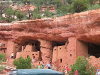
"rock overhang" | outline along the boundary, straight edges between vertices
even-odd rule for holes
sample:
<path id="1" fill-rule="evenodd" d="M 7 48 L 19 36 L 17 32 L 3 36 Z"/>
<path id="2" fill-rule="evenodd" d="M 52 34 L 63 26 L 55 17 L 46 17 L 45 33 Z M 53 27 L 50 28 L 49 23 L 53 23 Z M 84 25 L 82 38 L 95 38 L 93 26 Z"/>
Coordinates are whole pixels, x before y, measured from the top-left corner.
<path id="1" fill-rule="evenodd" d="M 98 10 L 92 10 L 84 12 L 79 13 L 71 14 L 64 16 L 56 18 L 48 19 L 44 19 L 28 20 L 20 21 L 9 23 L 10 24 L 6 23 L 4 24 L 0 23 L 0 34 L 6 37 L 2 37 L 0 38 L 1 40 L 3 38 L 8 39 L 7 37 L 9 37 L 9 39 L 13 39 L 13 41 L 15 41 L 19 40 L 20 43 L 23 39 L 23 37 L 32 38 L 35 40 L 39 39 L 43 39 L 53 41 L 65 41 L 70 37 L 75 37 L 79 39 L 80 40 L 81 40 L 94 43 L 100 43 L 99 39 L 100 35 L 100 25 L 99 27 L 100 23 L 100 9 L 96 9 Z"/>

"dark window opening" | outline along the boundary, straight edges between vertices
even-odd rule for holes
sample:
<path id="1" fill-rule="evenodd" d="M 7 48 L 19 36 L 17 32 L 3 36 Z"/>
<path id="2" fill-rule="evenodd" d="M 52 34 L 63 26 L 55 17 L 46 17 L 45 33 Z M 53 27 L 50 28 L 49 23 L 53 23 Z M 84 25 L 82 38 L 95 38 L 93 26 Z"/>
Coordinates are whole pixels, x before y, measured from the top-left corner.
<path id="1" fill-rule="evenodd" d="M 4 49 L 4 54 L 6 52 Z"/>
<path id="2" fill-rule="evenodd" d="M 99 58 L 100 56 L 100 45 L 96 45 L 96 44 L 89 43 L 88 46 L 88 56 L 96 56 L 94 57 Z"/>
<path id="3" fill-rule="evenodd" d="M 27 45 L 31 45 L 32 47 L 32 49 L 28 52 L 35 51 L 40 51 L 40 42 L 37 40 L 30 39 L 26 39 L 20 42 L 21 43 L 16 43 L 16 45 L 15 50 L 16 48 L 15 56 L 16 58 L 16 53 L 18 52 L 22 52 L 22 48 L 23 50 L 24 51 Z M 40 53 L 39 56 L 41 57 Z M 33 47 L 34 45 L 34 49 Z M 27 52 L 27 51 L 26 50 L 26 52 Z M 32 53 L 32 55 L 33 55 L 33 54 Z"/>
<path id="4" fill-rule="evenodd" d="M 72 56 L 72 54 L 69 55 Z"/>
<path id="5" fill-rule="evenodd" d="M 28 40 L 26 41 L 21 45 L 25 46 L 29 44 L 32 45 L 33 48 L 32 51 L 40 51 L 40 42 L 36 40 Z"/>
<path id="6" fill-rule="evenodd" d="M 52 43 L 52 48 L 54 48 L 56 46 L 61 46 L 65 45 L 66 42 L 62 42 L 54 41 Z"/>
<path id="7" fill-rule="evenodd" d="M 33 56 L 33 58 L 34 60 L 35 56 Z"/>
<path id="8" fill-rule="evenodd" d="M 35 42 L 35 47 L 36 49 L 34 50 L 39 51 L 40 51 L 40 42 L 38 41 Z"/>
<path id="9" fill-rule="evenodd" d="M 60 63 L 62 63 L 62 59 L 60 59 Z"/>
<path id="10" fill-rule="evenodd" d="M 18 45 L 17 48 L 18 52 L 21 52 L 22 50 L 22 45 Z"/>

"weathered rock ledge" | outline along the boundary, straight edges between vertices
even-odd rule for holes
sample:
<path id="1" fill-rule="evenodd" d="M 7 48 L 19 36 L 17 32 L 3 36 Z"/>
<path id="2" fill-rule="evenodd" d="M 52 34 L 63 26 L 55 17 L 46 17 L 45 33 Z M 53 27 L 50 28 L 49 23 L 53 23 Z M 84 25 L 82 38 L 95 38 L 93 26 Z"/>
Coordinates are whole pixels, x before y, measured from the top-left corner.
<path id="1" fill-rule="evenodd" d="M 69 38 L 67 37 L 76 37 L 80 40 L 81 40 L 97 44 L 100 44 L 100 25 L 99 27 L 100 23 L 100 9 L 96 9 L 98 10 L 92 10 L 84 12 L 72 14 L 56 18 L 50 19 L 42 19 L 30 20 L 26 20 L 22 21 L 14 22 L 7 24 L 9 23 L 0 23 L 0 39 L 12 39 L 14 41 L 19 43 L 29 38 L 34 40 L 37 39 L 43 39 L 53 41 L 65 41 Z"/>

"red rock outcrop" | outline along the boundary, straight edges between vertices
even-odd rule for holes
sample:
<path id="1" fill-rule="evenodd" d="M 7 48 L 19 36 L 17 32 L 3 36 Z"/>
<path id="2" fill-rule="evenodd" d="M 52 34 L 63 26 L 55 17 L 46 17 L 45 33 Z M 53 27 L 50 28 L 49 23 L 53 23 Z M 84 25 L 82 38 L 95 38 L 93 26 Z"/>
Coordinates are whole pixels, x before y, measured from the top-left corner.
<path id="1" fill-rule="evenodd" d="M 2 38 L 7 38 L 9 36 L 10 39 L 11 37 L 14 41 L 18 40 L 17 41 L 19 40 L 19 42 L 22 40 L 27 39 L 28 37 L 34 39 L 45 39 L 50 40 L 63 41 L 67 40 L 68 37 L 74 36 L 81 40 L 82 40 L 95 43 L 100 43 L 99 39 L 100 31 L 100 25 L 99 27 L 100 21 L 100 9 L 96 9 L 98 10 L 92 10 L 84 12 L 72 14 L 70 15 L 68 15 L 61 17 L 50 19 L 41 19 L 33 20 L 29 20 L 14 22 L 10 23 L 10 26 L 9 24 L 5 26 L 2 24 L 0 24 L 0 33 L 3 37 L 3 35 L 6 36 Z M 26 35 L 27 37 L 25 37 Z"/>
<path id="2" fill-rule="evenodd" d="M 62 17 L 55 18 L 49 19 L 51 18 L 45 19 L 27 20 L 14 22 L 7 24 L 9 23 L 0 23 L 0 40 L 5 40 L 7 43 L 7 57 L 10 57 L 10 54 L 15 50 L 16 50 L 15 53 L 18 53 L 16 52 L 25 42 L 33 40 L 37 40 L 40 44 L 40 52 L 43 61 L 45 61 L 45 63 L 51 59 L 53 54 L 52 52 L 54 52 L 51 50 L 54 50 L 52 46 L 53 46 L 51 42 L 52 41 L 62 42 L 66 42 L 69 44 L 65 47 L 66 46 L 61 46 L 62 49 L 58 49 L 56 50 L 60 50 L 57 52 L 59 53 L 63 52 L 63 59 L 61 55 L 57 57 L 57 63 L 59 61 L 59 64 L 61 66 L 57 66 L 64 68 L 65 65 L 68 64 L 68 66 L 74 63 L 74 62 L 78 55 L 79 56 L 87 56 L 88 54 L 88 46 L 83 43 L 83 41 L 89 43 L 87 42 L 95 44 L 100 44 L 100 9 L 96 9 L 98 10 L 92 10 L 84 12 L 72 14 L 67 15 Z M 59 60 L 66 60 L 65 59 L 65 57 L 68 58 L 64 63 L 62 61 L 60 62 Z M 15 44 L 19 45 L 19 47 L 15 46 Z M 62 50 L 63 48 L 63 51 L 59 52 Z M 72 60 L 69 62 L 67 61 Z M 58 47 L 56 48 L 61 48 L 59 47 Z M 60 59 L 58 58 L 59 57 L 60 57 Z M 62 63 L 62 65 L 60 64 Z"/>

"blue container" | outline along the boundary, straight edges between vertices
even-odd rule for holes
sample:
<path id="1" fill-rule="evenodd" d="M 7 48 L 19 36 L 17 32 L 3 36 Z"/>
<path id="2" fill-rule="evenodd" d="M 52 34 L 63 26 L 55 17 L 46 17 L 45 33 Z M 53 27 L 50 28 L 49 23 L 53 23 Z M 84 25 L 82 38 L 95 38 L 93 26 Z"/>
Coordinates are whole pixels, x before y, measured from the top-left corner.
<path id="1" fill-rule="evenodd" d="M 9 75 L 65 75 L 62 73 L 54 70 L 48 69 L 17 69 L 19 70 L 14 70 L 9 73 Z"/>

